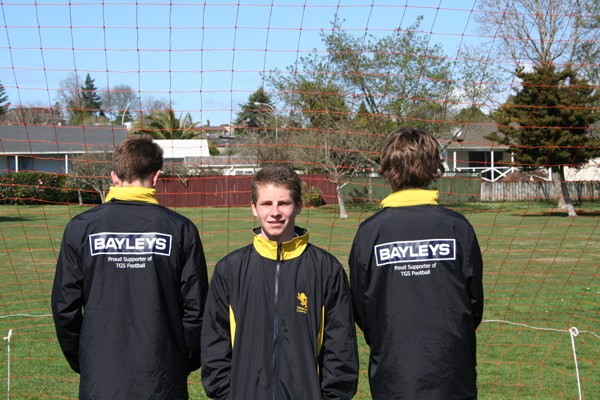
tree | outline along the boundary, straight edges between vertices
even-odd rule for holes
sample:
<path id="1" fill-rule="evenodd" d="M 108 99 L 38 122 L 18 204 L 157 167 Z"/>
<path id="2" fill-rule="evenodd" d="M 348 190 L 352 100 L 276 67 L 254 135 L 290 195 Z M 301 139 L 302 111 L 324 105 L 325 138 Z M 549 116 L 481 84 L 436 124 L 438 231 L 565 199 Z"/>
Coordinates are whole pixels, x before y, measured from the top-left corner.
<path id="1" fill-rule="evenodd" d="M 59 83 L 59 89 L 57 95 L 57 101 L 65 111 L 67 122 L 70 125 L 88 125 L 95 124 L 99 122 L 107 123 L 108 122 L 101 107 L 101 102 L 100 97 L 94 85 L 94 81 L 88 74 L 84 83 L 77 73 L 73 72 Z"/>
<path id="2" fill-rule="evenodd" d="M 82 113 L 82 102 L 80 89 L 82 82 L 77 73 L 73 72 L 64 79 L 59 82 L 59 89 L 57 93 L 57 100 L 61 105 L 65 111 L 68 125 L 78 125 L 83 124 L 84 117 Z"/>
<path id="3" fill-rule="evenodd" d="M 496 49 L 496 54 L 504 58 L 508 55 L 518 66 L 531 63 L 536 65 L 562 64 L 570 66 L 575 63 L 579 54 L 588 43 L 582 35 L 586 35 L 588 39 L 594 39 L 593 15 L 587 13 L 598 9 L 597 0 L 479 0 L 478 8 L 480 12 L 476 14 L 476 19 L 479 24 L 483 34 L 498 40 L 499 45 Z M 598 63 L 594 61 L 591 65 Z"/>
<path id="4" fill-rule="evenodd" d="M 570 216 L 576 215 L 565 180 L 565 167 L 580 166 L 592 158 L 600 156 L 600 140 L 591 127 L 600 117 L 594 106 L 599 101 L 600 97 L 586 81 L 579 78 L 577 73 L 568 68 L 558 72 L 553 65 L 535 66 L 533 72 L 526 72 L 521 67 L 515 74 L 522 82 L 521 87 L 508 100 L 501 110 L 497 113 L 500 126 L 500 134 L 492 135 L 490 139 L 510 146 L 515 155 L 516 161 L 524 170 L 540 167 L 553 167 L 553 180 L 559 200 L 559 205 L 567 209 Z"/>
<path id="5" fill-rule="evenodd" d="M 373 36 L 355 37 L 342 29 L 340 23 L 334 22 L 330 31 L 322 31 L 321 36 L 326 48 L 326 53 L 316 51 L 299 59 L 298 63 L 287 67 L 285 73 L 277 70 L 267 76 L 266 80 L 275 90 L 283 104 L 295 114 L 293 119 L 306 126 L 312 126 L 319 117 L 320 111 L 312 107 L 311 115 L 306 114 L 307 109 L 300 109 L 298 105 L 306 91 L 307 82 L 313 82 L 314 87 L 308 91 L 330 90 L 337 94 L 346 105 L 345 113 L 356 117 L 348 119 L 343 129 L 361 129 L 350 136 L 369 138 L 358 142 L 365 146 L 355 148 L 368 158 L 367 165 L 377 167 L 378 151 L 388 134 L 400 125 L 409 124 L 422 127 L 435 132 L 444 129 L 444 117 L 455 96 L 454 83 L 450 73 L 451 64 L 444 55 L 440 45 L 431 44 L 428 36 L 418 34 L 422 18 L 418 18 L 416 22 L 407 29 L 398 29 L 392 34 L 378 38 Z"/>
<path id="6" fill-rule="evenodd" d="M 102 97 L 102 107 L 112 116 L 115 123 L 128 122 L 135 120 L 132 116 L 133 110 L 140 110 L 139 100 L 138 96 L 129 85 L 119 84 L 103 92 Z"/>
<path id="7" fill-rule="evenodd" d="M 142 100 L 140 106 L 140 112 L 148 114 L 155 112 L 161 111 L 165 111 L 169 110 L 173 108 L 173 103 L 165 99 L 156 99 L 152 96 L 145 96 Z"/>
<path id="8" fill-rule="evenodd" d="M 81 190 L 94 190 L 99 194 L 102 202 L 104 202 L 107 193 L 112 183 L 110 176 L 110 172 L 113 166 L 112 161 L 112 149 L 107 149 L 97 152 L 87 152 L 78 157 L 72 159 L 71 164 L 71 172 L 68 184 L 69 187 L 77 188 L 80 205 L 83 204 Z"/>
<path id="9" fill-rule="evenodd" d="M 237 135 L 254 134 L 262 125 L 261 118 L 263 118 L 264 105 L 260 106 L 257 104 L 266 104 L 273 107 L 271 96 L 266 93 L 263 88 L 259 88 L 249 96 L 247 102 L 243 104 L 240 104 L 241 109 L 237 114 L 234 122 Z"/>
<path id="10" fill-rule="evenodd" d="M 378 38 L 372 37 L 353 37 L 348 31 L 343 31 L 338 23 L 333 24 L 331 33 L 322 32 L 322 37 L 327 49 L 327 54 L 323 60 L 328 67 L 328 72 L 336 77 L 343 92 L 354 96 L 349 102 L 354 112 L 359 104 L 353 99 L 360 99 L 364 102 L 369 113 L 377 118 L 378 123 L 372 129 L 386 135 L 397 126 L 408 122 L 413 126 L 418 125 L 435 132 L 441 129 L 440 123 L 447 107 L 451 104 L 453 95 L 450 71 L 451 65 L 444 56 L 442 45 L 432 44 L 428 36 L 418 34 L 423 17 L 419 17 L 414 24 L 406 29 L 397 29 L 393 34 Z"/>
<path id="11" fill-rule="evenodd" d="M 237 114 L 234 123 L 234 130 L 235 134 L 238 139 L 238 145 L 231 147 L 229 150 L 241 156 L 255 158 L 260 163 L 281 159 L 281 155 L 278 151 L 278 146 L 267 133 L 270 132 L 276 132 L 279 128 L 278 124 L 282 121 L 277 114 L 270 95 L 265 92 L 263 88 L 259 88 L 249 96 L 245 104 L 239 104 L 240 110 Z"/>
<path id="12" fill-rule="evenodd" d="M 311 75 L 302 75 L 297 77 L 296 92 L 286 100 L 297 111 L 293 116 L 294 120 L 291 128 L 287 129 L 286 137 L 292 145 L 286 148 L 286 158 L 299 167 L 307 171 L 325 173 L 336 186 L 337 199 L 340 212 L 340 218 L 348 218 L 343 197 L 341 193 L 342 188 L 349 183 L 353 175 L 362 168 L 365 164 L 369 164 L 370 160 L 366 153 L 359 151 L 374 143 L 368 136 L 354 133 L 352 114 L 340 89 L 330 75 L 316 73 Z"/>
<path id="13" fill-rule="evenodd" d="M 105 116 L 104 112 L 102 109 L 102 100 L 100 95 L 97 91 L 97 89 L 94 83 L 95 80 L 87 73 L 84 85 L 81 89 L 81 95 L 83 111 L 86 115 L 99 116 Z"/>
<path id="14" fill-rule="evenodd" d="M 4 120 L 9 123 L 33 125 L 57 125 L 62 123 L 63 119 L 59 104 L 55 104 L 54 107 L 49 108 L 41 104 L 32 104 L 30 105 L 20 105 L 8 111 L 4 117 Z"/>
<path id="15" fill-rule="evenodd" d="M 2 83 L 0 81 L 0 118 L 8 112 L 10 105 L 9 101 L 8 100 L 8 96 L 5 92 L 5 89 Z"/>
<path id="16" fill-rule="evenodd" d="M 196 128 L 197 123 L 193 121 L 191 116 L 188 112 L 185 116 L 176 117 L 173 109 L 163 111 L 155 111 L 137 121 L 139 125 L 134 132 L 138 134 L 146 133 L 158 140 L 173 139 L 193 139 L 201 134 Z"/>
<path id="17" fill-rule="evenodd" d="M 493 123 L 495 122 L 491 117 L 487 115 L 479 108 L 475 106 L 469 106 L 471 107 L 464 108 L 460 110 L 456 114 L 452 116 L 451 120 L 455 122 L 460 124 L 481 123 Z"/>
<path id="18" fill-rule="evenodd" d="M 287 67 L 285 73 L 277 70 L 265 77 L 285 108 L 290 110 L 287 132 L 296 134 L 295 147 L 285 151 L 289 154 L 299 153 L 293 158 L 298 162 L 314 161 L 314 167 L 326 172 L 337 187 L 341 214 L 343 218 L 343 200 L 339 191 L 356 172 L 377 169 L 380 149 L 387 135 L 397 127 L 406 124 L 420 126 L 435 132 L 443 129 L 445 115 L 455 96 L 450 71 L 451 64 L 444 55 L 440 45 L 431 44 L 428 36 L 418 34 L 422 17 L 407 29 L 398 29 L 392 34 L 378 38 L 371 36 L 354 36 L 342 29 L 339 22 L 334 21 L 331 31 L 322 31 L 321 36 L 327 53 L 315 51 L 299 59 L 297 63 Z"/>
<path id="19" fill-rule="evenodd" d="M 596 86 L 600 86 L 600 65 L 598 61 L 600 58 L 600 41 L 597 40 L 600 29 L 600 2 L 591 0 L 593 1 L 583 1 L 582 25 L 578 39 L 580 46 L 577 47 L 575 53 L 575 65 L 583 71 L 584 75 L 590 84 Z"/>

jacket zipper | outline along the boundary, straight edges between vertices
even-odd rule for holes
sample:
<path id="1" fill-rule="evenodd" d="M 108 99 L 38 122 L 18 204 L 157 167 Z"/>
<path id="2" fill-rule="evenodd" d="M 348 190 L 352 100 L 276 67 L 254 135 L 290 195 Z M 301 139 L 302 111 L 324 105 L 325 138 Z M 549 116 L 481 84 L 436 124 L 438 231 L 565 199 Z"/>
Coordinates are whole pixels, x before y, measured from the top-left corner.
<path id="1" fill-rule="evenodd" d="M 277 248 L 277 259 L 275 275 L 274 298 L 274 315 L 273 358 L 272 383 L 272 399 L 275 400 L 277 399 L 276 390 L 276 381 L 277 359 L 278 337 L 278 296 L 279 288 L 280 266 L 281 249 L 282 245 L 281 243 L 278 243 Z"/>

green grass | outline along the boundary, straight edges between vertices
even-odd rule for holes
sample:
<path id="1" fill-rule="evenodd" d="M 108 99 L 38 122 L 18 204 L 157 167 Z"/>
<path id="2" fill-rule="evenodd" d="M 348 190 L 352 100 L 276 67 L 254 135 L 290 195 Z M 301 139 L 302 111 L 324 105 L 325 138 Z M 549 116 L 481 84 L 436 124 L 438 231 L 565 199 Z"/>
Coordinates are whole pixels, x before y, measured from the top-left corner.
<path id="1" fill-rule="evenodd" d="M 478 331 L 478 365 L 480 399 L 578 399 L 578 390 L 569 328 L 576 327 L 582 331 L 575 341 L 584 400 L 600 398 L 600 377 L 597 372 L 600 360 L 600 240 L 600 203 L 585 204 L 577 218 L 570 218 L 546 204 L 524 203 L 496 203 L 492 204 L 458 204 L 451 207 L 467 216 L 477 231 L 484 258 L 486 303 L 484 319 L 513 322 L 483 322 Z M 46 315 L 50 313 L 49 294 L 63 229 L 68 220 L 86 208 L 72 206 L 0 206 L 0 337 L 6 336 L 9 329 L 14 329 L 11 344 L 11 398 L 77 399 L 78 376 L 70 371 L 57 346 L 51 317 L 4 316 L 17 314 Z M 200 229 L 211 274 L 213 265 L 225 254 L 248 243 L 251 239 L 250 229 L 256 225 L 249 208 L 197 208 L 177 210 L 194 221 Z M 373 213 L 376 206 L 351 207 L 349 219 L 340 219 L 334 208 L 304 209 L 296 224 L 310 229 L 312 243 L 331 251 L 346 266 L 352 239 L 360 222 Z M 361 374 L 357 399 L 370 399 L 367 372 L 368 350 L 360 333 Z M 0 397 L 6 392 L 7 358 L 7 341 L 2 341 L 0 356 Z M 205 399 L 200 382 L 200 374 L 196 371 L 190 377 L 191 398 Z"/>

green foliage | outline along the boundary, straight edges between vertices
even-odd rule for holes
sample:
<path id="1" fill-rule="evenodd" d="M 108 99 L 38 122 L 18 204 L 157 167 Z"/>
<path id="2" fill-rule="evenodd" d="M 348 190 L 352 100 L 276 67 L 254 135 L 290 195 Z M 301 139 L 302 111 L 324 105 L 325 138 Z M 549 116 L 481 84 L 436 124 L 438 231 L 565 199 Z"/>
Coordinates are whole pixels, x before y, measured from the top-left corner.
<path id="1" fill-rule="evenodd" d="M 236 129 L 236 134 L 244 135 L 248 129 L 248 131 L 255 131 L 264 126 L 264 122 L 260 120 L 264 118 L 265 108 L 272 107 L 272 103 L 271 96 L 266 93 L 261 87 L 249 96 L 247 102 L 243 104 L 240 104 L 241 109 L 238 113 L 234 122 Z M 268 106 L 258 105 L 255 103 L 266 104 Z"/>
<path id="2" fill-rule="evenodd" d="M 351 199 L 351 204 L 360 204 L 375 203 L 374 199 L 370 199 L 367 186 L 361 186 L 353 188 L 350 192 L 349 195 Z"/>
<path id="3" fill-rule="evenodd" d="M 64 107 L 68 125 L 89 125 L 109 122 L 105 116 L 103 111 L 101 98 L 94 84 L 94 81 L 88 73 L 83 84 L 77 73 L 73 72 L 60 82 L 60 87 L 57 94 L 57 102 Z"/>
<path id="4" fill-rule="evenodd" d="M 5 89 L 2 83 L 0 81 L 0 117 L 8 112 L 10 105 L 7 94 L 5 93 Z"/>
<path id="5" fill-rule="evenodd" d="M 82 109 L 82 114 L 87 115 L 100 116 L 104 116 L 103 110 L 101 109 L 102 105 L 102 101 L 101 97 L 98 93 L 94 83 L 95 80 L 88 74 L 87 74 L 84 85 L 81 89 Z"/>
<path id="6" fill-rule="evenodd" d="M 475 106 L 465 108 L 461 109 L 452 119 L 454 122 L 465 123 L 472 123 L 476 122 L 491 123 L 494 121 L 479 108 Z"/>
<path id="7" fill-rule="evenodd" d="M 143 116 L 140 121 L 138 129 L 133 133 L 138 134 L 148 134 L 158 140 L 173 140 L 194 139 L 201 133 L 196 128 L 197 123 L 193 121 L 191 115 L 188 113 L 177 118 L 173 109 L 169 109 L 165 111 L 156 111 L 147 116 Z"/>
<path id="8" fill-rule="evenodd" d="M 516 75 L 522 81 L 521 88 L 517 90 L 498 113 L 501 135 L 491 135 L 490 139 L 509 145 L 515 154 L 517 163 L 526 168 L 545 166 L 578 166 L 600 155 L 600 140 L 594 136 L 590 126 L 599 119 L 599 113 L 592 108 L 599 103 L 600 95 L 585 81 L 580 79 L 575 71 L 568 69 L 557 71 L 553 65 L 536 66 L 532 72 L 526 72 L 522 69 L 517 70 Z"/>
<path id="9" fill-rule="evenodd" d="M 311 186 L 310 190 L 306 190 L 306 183 L 302 183 L 303 188 L 302 193 L 302 201 L 304 206 L 309 207 L 317 207 L 321 206 L 325 204 L 325 202 L 322 196 L 322 191 L 319 189 Z"/>
<path id="10" fill-rule="evenodd" d="M 71 190 L 66 187 L 67 177 L 63 175 L 39 172 L 16 172 L 0 176 L 0 203 L 5 204 L 13 204 L 26 205 L 51 203 L 77 202 L 77 194 L 75 190 Z M 88 203 L 98 202 L 93 194 L 85 193 L 84 197 Z"/>
<path id="11" fill-rule="evenodd" d="M 302 144 L 286 151 L 291 161 L 306 164 L 308 159 L 322 171 L 328 173 L 333 181 L 342 182 L 342 176 L 351 174 L 358 169 L 377 166 L 379 152 L 387 135 L 399 126 L 408 123 L 435 131 L 441 130 L 448 106 L 452 103 L 456 79 L 452 79 L 451 64 L 443 53 L 441 45 L 431 44 L 429 36 L 419 34 L 422 17 L 407 29 L 399 29 L 388 35 L 381 37 L 354 35 L 341 27 L 339 21 L 334 21 L 331 29 L 322 31 L 321 36 L 327 52 L 313 52 L 300 58 L 296 64 L 288 66 L 285 73 L 278 71 L 265 77 L 286 109 L 293 110 L 289 116 L 286 131 L 287 142 Z"/>
<path id="12" fill-rule="evenodd" d="M 210 142 L 209 145 L 209 154 L 212 156 L 218 156 L 221 154 L 216 144 L 212 142 Z"/>
<path id="13" fill-rule="evenodd" d="M 444 55 L 441 44 L 432 44 L 428 35 L 419 35 L 422 17 L 419 17 L 413 25 L 404 30 L 399 29 L 388 35 L 378 38 L 371 36 L 365 39 L 362 35 L 354 37 L 335 22 L 330 33 L 323 31 L 322 38 L 327 47 L 326 61 L 332 74 L 337 77 L 345 93 L 360 93 L 370 114 L 379 117 L 374 127 L 379 133 L 386 126 L 390 115 L 397 121 L 408 119 L 413 124 L 421 125 L 425 128 L 435 130 L 436 121 L 440 121 L 450 96 L 452 83 L 450 64 Z M 414 56 L 425 54 L 428 56 Z"/>

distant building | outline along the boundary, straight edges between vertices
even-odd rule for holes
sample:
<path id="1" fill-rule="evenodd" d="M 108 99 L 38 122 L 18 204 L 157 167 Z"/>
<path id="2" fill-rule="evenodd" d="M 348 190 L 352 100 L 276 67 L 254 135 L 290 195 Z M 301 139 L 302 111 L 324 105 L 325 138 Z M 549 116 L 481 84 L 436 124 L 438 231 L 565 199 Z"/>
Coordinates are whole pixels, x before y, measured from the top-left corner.
<path id="1" fill-rule="evenodd" d="M 595 158 L 597 159 L 590 160 L 587 164 L 583 165 L 579 168 L 573 168 L 569 167 L 565 168 L 565 180 L 570 181 L 595 181 L 600 182 L 600 158 Z"/>
<path id="2" fill-rule="evenodd" d="M 69 173 L 72 158 L 88 152 L 99 152 L 112 151 L 116 145 L 122 142 L 127 134 L 126 128 L 122 126 L 71 126 L 49 125 L 36 126 L 18 125 L 0 125 L 0 173 L 27 171 L 38 171 L 64 174 Z"/>
<path id="3" fill-rule="evenodd" d="M 110 152 L 128 136 L 126 126 L 67 126 L 51 125 L 35 126 L 13 125 L 0 125 L 0 173 L 27 171 L 33 171 L 66 174 L 70 173 L 72 159 L 78 157 L 87 152 Z M 199 174 L 208 170 L 225 175 L 252 175 L 257 169 L 257 162 L 255 158 L 231 156 L 210 156 L 208 139 L 190 139 L 188 140 L 154 140 L 164 151 L 165 168 L 169 165 L 184 165 L 192 173 Z M 228 131 L 225 126 L 213 130 L 224 136 Z"/>
<path id="4" fill-rule="evenodd" d="M 444 134 L 438 140 L 444 149 L 442 157 L 445 161 L 446 175 L 469 172 L 480 174 L 483 180 L 494 181 L 501 179 L 517 169 L 512 166 L 514 159 L 508 146 L 491 141 L 485 137 L 497 130 L 497 126 L 493 124 L 475 124 L 462 127 L 458 130 Z"/>
<path id="5" fill-rule="evenodd" d="M 206 139 L 182 139 L 178 140 L 154 140 L 163 150 L 164 154 L 163 155 L 165 162 L 184 163 L 189 157 L 206 157 L 210 156 L 208 142 Z"/>
<path id="6" fill-rule="evenodd" d="M 208 157 L 189 157 L 186 161 L 191 173 L 199 173 L 204 170 L 212 171 L 221 175 L 232 176 L 253 175 L 259 168 L 258 159 L 255 157 L 233 156 L 212 156 Z"/>

